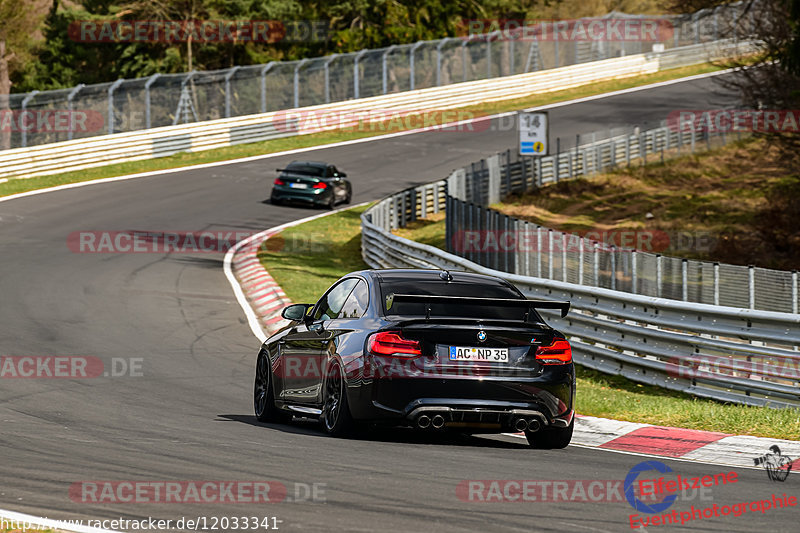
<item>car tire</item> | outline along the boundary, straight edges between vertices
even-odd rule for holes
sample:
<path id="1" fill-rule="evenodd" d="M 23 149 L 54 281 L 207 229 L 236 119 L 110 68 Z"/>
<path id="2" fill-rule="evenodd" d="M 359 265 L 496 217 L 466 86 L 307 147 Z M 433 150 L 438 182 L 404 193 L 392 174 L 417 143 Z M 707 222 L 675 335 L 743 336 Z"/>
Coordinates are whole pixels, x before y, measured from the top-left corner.
<path id="1" fill-rule="evenodd" d="M 533 448 L 540 449 L 562 449 L 568 446 L 572 438 L 574 427 L 574 417 L 569 426 L 565 428 L 554 428 L 552 427 L 544 428 L 537 432 L 531 432 L 525 431 L 525 435 L 529 443 Z"/>
<path id="2" fill-rule="evenodd" d="M 273 376 L 268 357 L 261 351 L 258 356 L 256 368 L 254 387 L 254 410 L 256 418 L 261 422 L 289 423 L 293 416 L 280 410 L 276 407 L 274 401 Z"/>
<path id="3" fill-rule="evenodd" d="M 345 380 L 341 365 L 337 361 L 330 366 L 325 378 L 321 422 L 324 430 L 329 436 L 342 437 L 350 435 L 354 429 L 354 425 L 347 398 Z"/>
<path id="4" fill-rule="evenodd" d="M 336 205 L 336 200 L 335 195 L 332 191 L 330 201 L 326 204 L 326 208 L 330 210 L 334 210 Z"/>
<path id="5" fill-rule="evenodd" d="M 352 190 L 353 189 L 349 188 L 345 199 L 344 202 L 346 204 L 350 204 L 352 199 Z"/>

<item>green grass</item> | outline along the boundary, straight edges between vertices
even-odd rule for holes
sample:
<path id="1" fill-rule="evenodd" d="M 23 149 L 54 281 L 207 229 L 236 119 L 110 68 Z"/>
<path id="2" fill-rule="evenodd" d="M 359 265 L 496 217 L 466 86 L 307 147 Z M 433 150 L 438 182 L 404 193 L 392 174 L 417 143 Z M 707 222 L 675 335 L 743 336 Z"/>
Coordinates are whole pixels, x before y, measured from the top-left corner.
<path id="1" fill-rule="evenodd" d="M 361 259 L 360 215 L 369 206 L 362 206 L 343 211 L 287 229 L 265 241 L 258 253 L 258 258 L 270 274 L 282 288 L 290 300 L 297 303 L 315 303 L 324 291 L 343 275 L 352 271 L 369 268 Z"/>
<path id="2" fill-rule="evenodd" d="M 606 375 L 590 369 L 578 366 L 576 409 L 581 414 L 628 421 L 745 435 L 800 440 L 800 410 L 782 410 L 735 405 L 697 398 L 681 393 L 633 382 L 621 377 Z M 348 272 L 368 267 L 362 262 L 360 248 L 360 215 L 367 207 L 362 207 L 341 212 L 290 228 L 266 241 L 259 253 L 260 261 L 280 285 L 293 302 L 312 303 L 337 279 Z M 394 234 L 436 246 L 442 246 L 444 238 L 444 221 L 440 215 L 437 221 L 418 221 Z"/>
<path id="3" fill-rule="evenodd" d="M 388 121 L 355 131 L 335 131 L 291 137 L 197 152 L 185 152 L 167 157 L 133 162 L 113 164 L 91 169 L 25 179 L 12 179 L 0 185 L 0 196 L 3 196 L 61 185 L 137 173 L 163 170 L 274 153 L 289 150 L 316 146 L 375 136 L 402 129 Z M 532 95 L 525 98 L 459 108 L 460 113 L 476 116 L 484 116 L 624 89 L 672 79 L 721 70 L 718 66 L 706 64 L 667 70 L 653 74 L 589 84 L 568 90 Z M 413 125 L 419 121 L 408 121 Z"/>
<path id="4" fill-rule="evenodd" d="M 774 139 L 751 137 L 724 146 L 643 166 L 636 164 L 592 177 L 565 181 L 521 194 L 514 195 L 491 207 L 510 216 L 557 230 L 578 233 L 590 231 L 643 231 L 664 236 L 698 232 L 706 237 L 708 245 L 698 248 L 688 247 L 679 240 L 660 242 L 661 246 L 643 250 L 676 257 L 788 270 L 800 268 L 800 243 L 795 229 L 800 203 L 796 200 L 800 191 L 800 153 L 785 147 Z"/>

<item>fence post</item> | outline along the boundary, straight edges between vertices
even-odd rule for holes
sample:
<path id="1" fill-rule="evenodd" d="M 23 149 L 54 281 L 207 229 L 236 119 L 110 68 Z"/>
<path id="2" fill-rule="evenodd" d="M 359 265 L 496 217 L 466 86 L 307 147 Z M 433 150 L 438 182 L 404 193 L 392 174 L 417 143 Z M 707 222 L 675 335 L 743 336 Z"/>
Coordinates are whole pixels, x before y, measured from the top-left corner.
<path id="1" fill-rule="evenodd" d="M 537 224 L 537 277 L 542 278 L 542 266 L 541 262 L 542 254 L 542 227 Z"/>
<path id="2" fill-rule="evenodd" d="M 452 209 L 453 199 L 448 193 L 445 197 L 445 244 L 444 248 L 449 252 L 453 252 L 454 251 L 451 245 L 451 235 L 453 231 L 452 225 Z"/>
<path id="3" fill-rule="evenodd" d="M 626 164 L 626 166 L 630 166 L 630 157 L 631 153 L 630 146 L 630 135 L 626 135 L 625 142 Z"/>
<path id="4" fill-rule="evenodd" d="M 411 47 L 409 54 L 410 80 L 409 78 L 410 86 L 410 90 L 415 90 L 415 53 L 417 49 L 425 42 L 423 41 L 419 41 Z"/>
<path id="5" fill-rule="evenodd" d="M 611 289 L 616 290 L 616 248 L 614 245 L 611 245 L 610 255 L 611 269 Z"/>
<path id="6" fill-rule="evenodd" d="M 482 168 L 485 163 L 488 172 L 488 204 L 490 205 L 500 202 L 501 196 L 501 182 L 499 154 L 496 154 L 489 157 L 484 162 L 482 159 Z"/>
<path id="7" fill-rule="evenodd" d="M 436 48 L 437 59 L 436 68 L 436 87 L 441 86 L 441 81 L 442 59 L 442 54 L 441 50 L 442 48 L 450 38 L 443 38 L 439 43 Z"/>
<path id="8" fill-rule="evenodd" d="M 719 300 L 719 279 L 720 265 L 717 261 L 713 265 L 713 274 L 714 272 L 713 281 L 713 301 L 714 305 L 720 305 Z"/>
<path id="9" fill-rule="evenodd" d="M 336 59 L 340 54 L 333 54 L 325 60 L 323 66 L 324 70 L 325 98 L 325 103 L 330 103 L 330 82 L 329 67 L 330 63 Z"/>
<path id="10" fill-rule="evenodd" d="M 266 88 L 266 75 L 269 70 L 274 66 L 276 62 L 272 61 L 267 64 L 262 68 L 260 72 L 261 88 L 261 113 L 267 113 Z"/>
<path id="11" fill-rule="evenodd" d="M 466 61 L 467 56 L 466 47 L 469 43 L 469 39 L 465 39 L 461 44 L 462 56 L 462 60 L 463 82 L 467 81 L 467 59 Z"/>
<path id="12" fill-rule="evenodd" d="M 73 99 L 77 94 L 85 85 L 81 83 L 72 89 L 68 95 L 67 100 L 67 104 L 70 120 L 72 120 Z M 145 92 L 146 96 L 146 121 L 148 130 L 150 126 L 149 121 L 150 104 L 149 99 L 149 88 L 146 84 Z M 73 127 L 68 127 L 68 141 L 73 139 Z M 153 76 L 159 76 L 157 74 Z"/>
<path id="13" fill-rule="evenodd" d="M 543 185 L 542 164 L 542 157 L 535 157 L 536 168 L 536 172 L 534 178 L 534 184 L 538 179 L 538 183 L 537 187 L 541 187 Z"/>
<path id="14" fill-rule="evenodd" d="M 567 281 L 567 242 L 568 238 L 566 233 L 562 231 L 562 237 L 561 241 L 562 249 L 562 281 L 565 282 Z"/>
<path id="15" fill-rule="evenodd" d="M 397 48 L 397 45 L 390 45 L 382 55 L 382 94 L 386 95 L 388 90 L 387 65 L 387 59 L 390 54 Z"/>
<path id="16" fill-rule="evenodd" d="M 557 183 L 559 182 L 560 166 L 560 157 L 561 153 L 560 144 L 560 137 L 557 137 L 556 142 L 556 147 L 557 151 L 555 161 L 555 167 L 554 171 L 555 181 Z"/>
<path id="17" fill-rule="evenodd" d="M 231 113 L 231 98 L 230 81 L 232 77 L 241 67 L 239 66 L 233 66 L 226 74 L 224 78 L 225 102 L 225 117 L 230 119 Z"/>
<path id="18" fill-rule="evenodd" d="M 108 134 L 114 134 L 115 119 L 114 115 L 113 94 L 114 92 L 124 80 L 118 78 L 108 89 Z"/>
<path id="19" fill-rule="evenodd" d="M 599 287 L 599 244 L 597 241 L 593 241 L 593 250 L 594 254 L 593 261 L 593 267 L 594 287 Z"/>
<path id="20" fill-rule="evenodd" d="M 584 270 L 584 250 L 585 242 L 584 237 L 580 236 L 579 239 L 579 254 L 578 277 L 578 284 L 583 286 Z"/>
<path id="21" fill-rule="evenodd" d="M 525 241 L 528 245 L 528 249 L 525 250 L 524 257 L 524 276 L 530 276 L 530 259 L 531 251 L 529 247 L 530 245 L 530 233 L 529 224 L 526 220 L 524 223 Z"/>
<path id="22" fill-rule="evenodd" d="M 574 165 L 573 157 L 573 153 L 569 151 L 568 156 L 568 163 L 569 179 L 573 179 L 573 163 Z"/>
<path id="23" fill-rule="evenodd" d="M 363 49 L 355 55 L 354 62 L 354 99 L 360 99 L 360 75 L 359 62 L 362 56 L 368 52 L 368 49 Z"/>
<path id="24" fill-rule="evenodd" d="M 509 217 L 506 215 L 504 215 L 504 225 L 503 238 L 507 244 L 508 243 L 509 223 Z M 507 248 L 504 252 L 504 272 L 510 272 L 509 267 L 509 254 L 510 252 Z M 501 249 L 500 243 L 503 242 L 499 237 L 498 239 L 498 249 Z"/>
<path id="25" fill-rule="evenodd" d="M 798 313 L 798 274 L 797 270 L 792 270 L 792 312 L 796 314 Z"/>
<path id="26" fill-rule="evenodd" d="M 682 301 L 688 301 L 688 259 L 682 259 L 681 266 L 682 288 Z"/>
<path id="27" fill-rule="evenodd" d="M 554 260 L 553 239 L 553 229 L 549 228 L 548 231 L 548 252 L 549 256 L 548 273 L 548 279 L 553 280 L 554 271 L 553 260 Z"/>
<path id="28" fill-rule="evenodd" d="M 299 61 L 295 67 L 293 80 L 294 84 L 294 108 L 300 107 L 299 102 L 299 89 L 300 91 L 299 82 L 299 70 L 305 63 L 309 61 L 308 57 Z"/>
<path id="29" fill-rule="evenodd" d="M 511 165 L 511 149 L 507 149 L 505 156 L 505 167 L 506 189 L 506 194 L 511 194 L 512 192 Z M 523 192 L 524 190 L 524 180 L 523 182 Z"/>
<path id="30" fill-rule="evenodd" d="M 637 252 L 635 249 L 631 251 L 631 281 L 632 287 L 631 292 L 634 294 L 638 294 L 637 287 L 638 276 L 637 275 Z"/>
<path id="31" fill-rule="evenodd" d="M 150 88 L 152 85 L 161 75 L 160 73 L 155 73 L 157 74 L 152 75 L 145 84 L 144 91 L 145 89 L 145 119 L 146 129 L 151 129 L 151 99 Z"/>
<path id="32" fill-rule="evenodd" d="M 662 284 L 663 279 L 662 262 L 662 258 L 661 254 L 656 254 L 656 296 L 661 298 L 663 293 Z"/>
<path id="33" fill-rule="evenodd" d="M 749 308 L 754 311 L 755 308 L 755 282 L 754 273 L 755 273 L 753 265 L 748 265 L 748 278 L 749 300 Z"/>

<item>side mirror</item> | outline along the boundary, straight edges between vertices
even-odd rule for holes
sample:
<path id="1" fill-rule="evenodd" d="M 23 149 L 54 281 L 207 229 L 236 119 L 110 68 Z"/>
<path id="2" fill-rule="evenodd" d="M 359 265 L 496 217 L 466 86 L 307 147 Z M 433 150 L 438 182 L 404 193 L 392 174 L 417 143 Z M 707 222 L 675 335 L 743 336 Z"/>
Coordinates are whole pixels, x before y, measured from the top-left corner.
<path id="1" fill-rule="evenodd" d="M 281 316 L 285 319 L 292 321 L 305 321 L 307 310 L 313 305 L 309 304 L 293 304 L 286 307 L 282 310 Z"/>

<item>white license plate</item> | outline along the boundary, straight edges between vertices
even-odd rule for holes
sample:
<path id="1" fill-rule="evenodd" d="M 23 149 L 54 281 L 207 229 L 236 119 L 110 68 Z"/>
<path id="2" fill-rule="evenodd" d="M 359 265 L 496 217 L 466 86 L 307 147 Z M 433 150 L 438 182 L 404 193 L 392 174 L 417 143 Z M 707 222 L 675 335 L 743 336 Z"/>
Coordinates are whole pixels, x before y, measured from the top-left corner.
<path id="1" fill-rule="evenodd" d="M 288 185 L 292 188 L 304 189 L 308 188 L 308 185 L 303 183 L 291 183 Z"/>
<path id="2" fill-rule="evenodd" d="M 459 361 L 457 360 L 470 361 L 499 362 L 509 362 L 509 353 L 507 348 L 484 348 L 462 347 L 450 346 L 449 357 L 450 361 Z"/>

